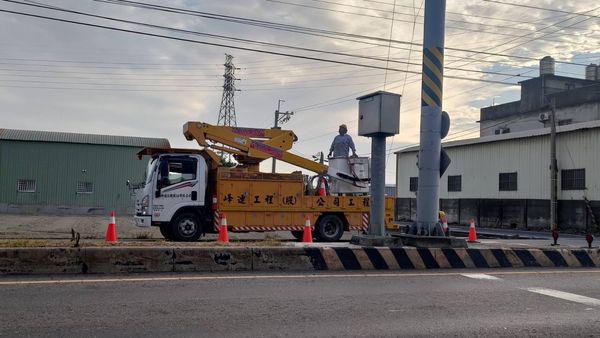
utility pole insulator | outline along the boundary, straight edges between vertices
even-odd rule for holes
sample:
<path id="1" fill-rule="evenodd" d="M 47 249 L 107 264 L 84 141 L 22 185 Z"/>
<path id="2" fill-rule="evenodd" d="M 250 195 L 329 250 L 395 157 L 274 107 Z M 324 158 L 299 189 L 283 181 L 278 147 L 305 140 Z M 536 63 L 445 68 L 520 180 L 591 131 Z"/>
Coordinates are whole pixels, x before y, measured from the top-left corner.
<path id="1" fill-rule="evenodd" d="M 372 236 L 385 236 L 385 173 L 386 151 L 386 137 L 394 135 L 399 133 L 399 120 L 401 99 L 401 95 L 383 91 L 379 91 L 357 98 L 359 101 L 359 110 L 358 135 L 363 136 L 371 137 L 371 176 L 370 193 L 371 197 L 369 235 Z"/>
<path id="2" fill-rule="evenodd" d="M 289 121 L 294 112 L 288 112 L 290 111 L 282 112 L 280 110 L 280 106 L 282 102 L 285 102 L 285 100 L 279 99 L 278 102 L 277 110 L 275 112 L 274 127 L 272 128 L 277 129 L 282 129 L 278 126 Z M 272 160 L 272 173 L 275 173 L 276 169 L 276 160 L 274 157 Z"/>

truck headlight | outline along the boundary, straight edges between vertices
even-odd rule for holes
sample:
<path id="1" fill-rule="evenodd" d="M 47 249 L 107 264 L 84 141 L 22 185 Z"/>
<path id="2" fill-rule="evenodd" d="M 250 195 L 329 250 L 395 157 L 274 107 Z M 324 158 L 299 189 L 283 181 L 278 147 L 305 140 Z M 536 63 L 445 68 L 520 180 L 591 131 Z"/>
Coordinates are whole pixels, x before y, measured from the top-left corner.
<path id="1" fill-rule="evenodd" d="M 141 213 L 142 215 L 146 215 L 148 213 L 149 203 L 149 195 L 145 195 L 142 199 L 140 204 L 141 208 Z"/>

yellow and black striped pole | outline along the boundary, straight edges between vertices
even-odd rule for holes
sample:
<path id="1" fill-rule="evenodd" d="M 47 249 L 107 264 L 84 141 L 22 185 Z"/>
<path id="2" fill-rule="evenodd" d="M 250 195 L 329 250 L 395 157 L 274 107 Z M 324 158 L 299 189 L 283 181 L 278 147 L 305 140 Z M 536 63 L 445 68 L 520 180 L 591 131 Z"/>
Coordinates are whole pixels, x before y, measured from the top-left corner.
<path id="1" fill-rule="evenodd" d="M 444 53 L 443 47 L 433 46 L 434 47 L 424 48 L 423 53 L 422 85 L 422 107 L 434 107 L 441 110 L 442 104 L 443 82 L 443 75 Z"/>
<path id="2" fill-rule="evenodd" d="M 418 163 L 419 171 L 417 199 L 417 223 L 411 229 L 414 234 L 425 235 L 443 235 L 441 228 L 436 230 L 438 223 L 440 171 L 441 141 L 443 128 L 442 123 L 443 79 L 444 53 L 445 0 L 425 0 L 425 12 L 423 52 L 421 107 L 420 146 Z"/>

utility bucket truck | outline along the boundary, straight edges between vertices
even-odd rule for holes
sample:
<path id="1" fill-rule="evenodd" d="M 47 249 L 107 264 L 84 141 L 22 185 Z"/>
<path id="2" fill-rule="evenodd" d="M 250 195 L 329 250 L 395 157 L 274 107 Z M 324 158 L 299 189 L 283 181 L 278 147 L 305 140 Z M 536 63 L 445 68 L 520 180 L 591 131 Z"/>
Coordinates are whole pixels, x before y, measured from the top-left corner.
<path id="1" fill-rule="evenodd" d="M 218 231 L 221 217 L 225 212 L 229 231 L 237 232 L 290 231 L 296 238 L 301 238 L 306 216 L 310 218 L 316 239 L 320 241 L 338 241 L 345 231 L 368 231 L 370 206 L 369 187 L 369 159 L 360 157 L 342 158 L 331 158 L 329 166 L 295 155 L 288 151 L 297 139 L 293 131 L 277 129 L 263 129 L 216 126 L 199 122 L 187 122 L 183 128 L 185 137 L 191 141 L 195 140 L 203 149 L 199 150 L 146 148 L 138 153 L 140 160 L 144 154 L 150 156 L 147 168 L 145 184 L 136 194 L 136 225 L 140 227 L 158 226 L 165 239 L 177 241 L 194 241 L 204 234 Z M 285 174 L 259 172 L 259 163 L 272 157 L 315 173 L 312 177 L 296 172 Z M 386 200 L 385 222 L 387 226 L 393 226 L 394 198 L 389 196 Z M 238 164 L 234 167 L 220 166 L 221 160 L 215 151 L 234 155 Z"/>

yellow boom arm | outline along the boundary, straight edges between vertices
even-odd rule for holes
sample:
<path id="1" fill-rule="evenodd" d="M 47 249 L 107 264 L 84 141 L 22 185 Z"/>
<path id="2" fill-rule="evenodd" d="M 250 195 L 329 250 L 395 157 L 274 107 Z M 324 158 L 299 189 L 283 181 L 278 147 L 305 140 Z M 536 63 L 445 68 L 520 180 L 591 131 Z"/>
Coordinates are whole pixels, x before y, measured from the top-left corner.
<path id="1" fill-rule="evenodd" d="M 328 166 L 310 160 L 293 154 L 287 151 L 293 146 L 293 142 L 297 140 L 296 134 L 289 130 L 246 128 L 223 126 L 214 126 L 207 123 L 197 122 L 187 122 L 183 127 L 183 131 L 187 140 L 196 140 L 200 146 L 214 149 L 230 153 L 238 156 L 239 161 L 249 163 L 256 163 L 269 158 L 274 158 L 299 167 L 318 173 L 327 173 Z M 216 144 L 217 142 L 225 146 Z"/>

